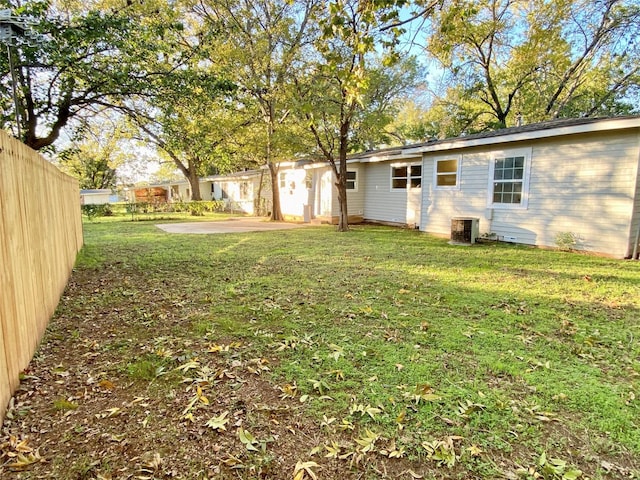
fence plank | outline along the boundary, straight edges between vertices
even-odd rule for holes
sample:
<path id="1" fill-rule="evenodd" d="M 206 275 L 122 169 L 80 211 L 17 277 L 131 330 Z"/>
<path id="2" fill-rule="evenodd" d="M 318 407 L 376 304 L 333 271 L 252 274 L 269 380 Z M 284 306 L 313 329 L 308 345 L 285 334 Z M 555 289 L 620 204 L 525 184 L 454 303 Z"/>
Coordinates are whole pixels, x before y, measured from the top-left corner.
<path id="1" fill-rule="evenodd" d="M 7 404 L 18 384 L 19 374 L 30 362 L 69 278 L 77 254 L 83 242 L 78 182 L 63 173 L 36 152 L 0 131 L 0 420 L 4 415 Z"/>

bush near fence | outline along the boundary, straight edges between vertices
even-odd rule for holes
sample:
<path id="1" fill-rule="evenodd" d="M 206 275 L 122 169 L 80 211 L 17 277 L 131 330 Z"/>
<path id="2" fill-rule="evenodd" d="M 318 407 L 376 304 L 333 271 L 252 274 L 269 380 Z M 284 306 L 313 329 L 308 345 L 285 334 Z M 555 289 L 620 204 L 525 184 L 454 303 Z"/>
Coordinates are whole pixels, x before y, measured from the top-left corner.
<path id="1" fill-rule="evenodd" d="M 220 212 L 224 211 L 225 206 L 225 202 L 221 201 L 192 201 L 190 202 L 174 202 L 170 203 L 164 202 L 147 202 L 125 203 L 101 204 L 103 205 L 92 204 L 82 205 L 82 212 L 89 220 L 93 220 L 99 217 L 130 214 L 169 213 L 190 213 L 194 216 L 201 216 L 207 213 Z"/>
<path id="2" fill-rule="evenodd" d="M 188 212 L 195 216 L 201 216 L 206 212 L 219 212 L 224 210 L 225 202 L 213 200 L 211 201 L 199 201 L 177 202 L 139 202 L 127 204 L 127 213 L 181 213 Z"/>
<path id="3" fill-rule="evenodd" d="M 71 273 L 77 254 L 83 243 L 79 188 L 76 180 L 64 174 L 40 155 L 0 130 L 0 420 L 4 415 L 8 402 L 18 385 L 20 372 L 27 367 L 53 314 Z"/>

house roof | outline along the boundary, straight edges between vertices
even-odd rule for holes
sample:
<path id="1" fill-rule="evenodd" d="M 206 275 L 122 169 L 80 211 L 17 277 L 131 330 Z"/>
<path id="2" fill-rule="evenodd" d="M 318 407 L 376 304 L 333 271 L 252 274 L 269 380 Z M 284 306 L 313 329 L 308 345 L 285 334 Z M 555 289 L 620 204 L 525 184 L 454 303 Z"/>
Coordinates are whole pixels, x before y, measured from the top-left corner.
<path id="1" fill-rule="evenodd" d="M 440 140 L 435 140 L 403 147 L 403 153 L 411 154 L 454 149 L 476 146 L 553 137 L 584 133 L 588 133 L 633 128 L 640 128 L 640 116 L 623 116 L 619 117 L 559 119 L 475 134 Z"/>
<path id="2" fill-rule="evenodd" d="M 80 195 L 95 194 L 112 194 L 112 190 L 110 189 L 84 189 L 80 190 Z"/>
<path id="3" fill-rule="evenodd" d="M 640 127 L 640 116 L 621 116 L 623 117 L 559 119 L 497 130 L 439 140 L 435 139 L 415 144 L 368 151 L 349 156 L 349 163 L 364 163 L 394 160 L 406 160 L 419 157 L 423 153 L 464 148 L 468 147 L 560 136 L 583 133 Z"/>

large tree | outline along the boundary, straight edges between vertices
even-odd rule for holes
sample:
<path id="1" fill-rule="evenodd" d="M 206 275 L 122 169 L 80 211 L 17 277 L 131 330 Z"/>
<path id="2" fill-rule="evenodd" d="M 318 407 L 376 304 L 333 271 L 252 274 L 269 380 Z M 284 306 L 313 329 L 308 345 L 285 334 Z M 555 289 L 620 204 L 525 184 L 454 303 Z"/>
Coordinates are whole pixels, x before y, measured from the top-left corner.
<path id="1" fill-rule="evenodd" d="M 449 0 L 433 20 L 428 49 L 449 73 L 445 80 L 449 85 L 445 97 L 436 103 L 437 120 L 457 119 L 457 132 L 501 128 L 515 124 L 520 115 L 526 122 L 573 116 L 614 115 L 630 111 L 629 96 L 637 90 L 640 68 L 636 38 L 640 27 L 640 6 L 633 0 Z"/>
<path id="2" fill-rule="evenodd" d="M 224 154 L 224 146 L 231 134 L 245 126 L 242 119 L 237 117 L 233 109 L 235 85 L 213 74 L 208 67 L 203 68 L 190 64 L 190 68 L 177 71 L 161 80 L 162 86 L 158 86 L 158 94 L 147 98 L 125 103 L 116 107 L 129 118 L 133 133 L 132 137 L 154 146 L 168 157 L 189 182 L 191 189 L 191 199 L 197 201 L 203 199 L 200 190 L 199 178 L 212 169 L 225 170 L 227 158 Z"/>
<path id="3" fill-rule="evenodd" d="M 179 25 L 168 4 L 162 0 L 154 0 L 147 2 L 115 1 L 102 8 L 88 8 L 83 5 L 72 9 L 53 3 L 34 1 L 13 4 L 3 0 L 2 7 L 11 9 L 15 15 L 27 20 L 33 33 L 40 35 L 37 41 L 26 41 L 11 47 L 18 111 L 22 141 L 37 150 L 53 146 L 64 128 L 68 128 L 75 118 L 92 115 L 97 105 L 149 94 L 156 76 L 166 74 L 166 63 L 159 61 L 164 53 L 157 50 L 158 39 L 164 38 L 172 30 L 179 29 Z M 16 132 L 14 103 L 11 99 L 12 76 L 6 56 L 0 58 L 0 89 L 3 93 L 0 119 L 4 128 L 11 128 Z"/>
<path id="4" fill-rule="evenodd" d="M 298 127 L 289 124 L 293 102 L 291 90 L 292 76 L 301 63 L 301 57 L 309 41 L 309 32 L 316 9 L 321 2 L 317 0 L 305 0 L 293 2 L 288 0 L 199 0 L 193 7 L 194 12 L 201 17 L 214 32 L 224 32 L 224 37 L 213 43 L 215 47 L 211 52 L 211 60 L 225 69 L 239 89 L 239 94 L 245 105 L 237 111 L 237 115 L 254 115 L 255 127 L 261 124 L 263 135 L 254 145 L 254 158 L 260 158 L 270 171 L 273 198 L 271 220 L 283 220 L 280 204 L 278 174 L 278 163 L 284 160 L 290 160 L 297 150 L 296 145 L 291 142 L 291 131 Z M 254 104 L 257 108 L 252 108 L 246 104 Z"/>
<path id="5" fill-rule="evenodd" d="M 107 120 L 88 125 L 77 132 L 77 137 L 72 140 L 70 145 L 57 155 L 57 162 L 61 170 L 78 179 L 80 189 L 115 189 L 118 179 L 117 169 L 125 165 L 130 159 L 130 155 L 126 152 L 122 139 L 120 126 Z"/>
<path id="6" fill-rule="evenodd" d="M 377 1 L 337 0 L 328 3 L 320 18 L 321 34 L 316 41 L 318 56 L 299 73 L 298 84 L 302 112 L 317 144 L 317 148 L 332 167 L 336 180 L 339 208 L 338 231 L 348 231 L 347 178 L 347 156 L 350 151 L 368 145 L 367 137 L 383 134 L 385 125 L 391 121 L 389 113 L 393 106 L 391 100 L 410 85 L 415 76 L 415 65 L 400 61 L 395 47 L 402 32 L 398 9 L 409 2 L 399 1 Z M 426 6 L 421 2 L 415 16 L 423 16 L 431 13 L 438 2 L 427 2 Z"/>

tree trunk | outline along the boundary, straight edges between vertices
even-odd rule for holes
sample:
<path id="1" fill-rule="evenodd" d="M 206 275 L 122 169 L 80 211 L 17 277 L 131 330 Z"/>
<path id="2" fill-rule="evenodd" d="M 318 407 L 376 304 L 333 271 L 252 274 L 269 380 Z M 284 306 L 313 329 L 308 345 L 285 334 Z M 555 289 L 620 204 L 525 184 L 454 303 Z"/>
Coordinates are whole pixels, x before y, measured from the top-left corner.
<path id="1" fill-rule="evenodd" d="M 264 216 L 263 208 L 262 203 L 262 195 L 264 175 L 264 169 L 261 169 L 260 174 L 260 178 L 258 186 L 258 191 L 254 198 L 254 214 L 260 216 Z"/>
<path id="2" fill-rule="evenodd" d="M 200 189 L 199 178 L 195 168 L 191 168 L 189 171 L 188 180 L 191 187 L 191 201 L 198 201 L 202 200 Z"/>
<path id="3" fill-rule="evenodd" d="M 348 135 L 350 127 L 350 115 L 342 120 L 340 128 L 339 164 L 336 186 L 338 194 L 339 207 L 338 232 L 345 232 L 349 230 L 348 219 L 347 188 L 347 162 L 348 140 Z M 353 104 L 349 109 L 353 112 Z"/>
<path id="4" fill-rule="evenodd" d="M 336 185 L 338 194 L 339 212 L 337 231 L 341 232 L 345 232 L 349 230 L 348 217 L 347 192 L 346 185 L 346 181 L 344 182 L 337 182 Z"/>
<path id="5" fill-rule="evenodd" d="M 279 189 L 278 166 L 271 162 L 268 165 L 270 173 L 271 178 L 272 192 L 272 209 L 270 219 L 272 221 L 284 221 L 284 217 L 281 209 Z"/>

